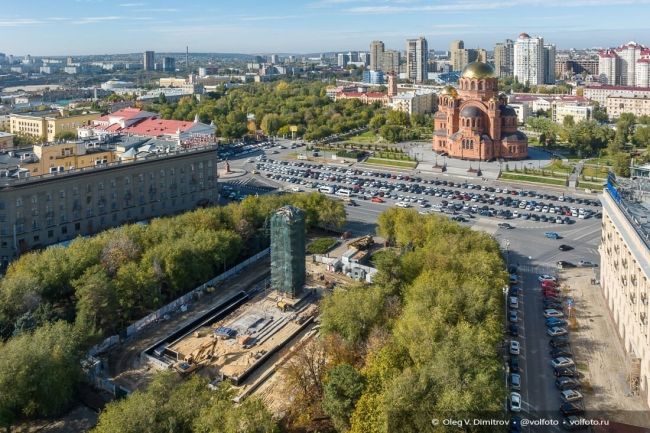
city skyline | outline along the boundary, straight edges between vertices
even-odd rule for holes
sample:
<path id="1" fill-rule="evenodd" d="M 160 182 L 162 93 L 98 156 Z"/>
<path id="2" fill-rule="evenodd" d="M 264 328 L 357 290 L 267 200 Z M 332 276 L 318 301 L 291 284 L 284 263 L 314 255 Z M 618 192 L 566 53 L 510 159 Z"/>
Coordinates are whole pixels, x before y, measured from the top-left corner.
<path id="1" fill-rule="evenodd" d="M 35 0 L 29 3 L 7 0 L 0 18 L 0 38 L 12 44 L 0 45 L 0 51 L 18 55 L 46 56 L 131 53 L 149 50 L 160 52 L 183 52 L 187 44 L 193 52 L 267 53 L 271 52 L 308 53 L 355 50 L 367 51 L 371 40 L 382 39 L 387 49 L 404 50 L 405 39 L 423 36 L 428 39 L 430 49 L 444 50 L 453 39 L 464 39 L 467 48 L 492 48 L 494 44 L 508 38 L 513 39 L 522 32 L 541 36 L 557 45 L 558 49 L 606 47 L 619 45 L 629 40 L 650 41 L 650 30 L 642 23 L 649 0 L 581 0 L 557 1 L 519 0 L 507 2 L 490 2 L 483 0 L 433 2 L 417 0 L 388 0 L 376 2 L 365 0 L 316 0 L 299 2 L 286 0 L 270 3 L 248 0 L 227 7 L 217 6 L 206 0 L 198 1 L 190 8 L 178 0 L 110 2 L 106 0 L 67 0 L 59 2 L 55 16 L 50 12 L 46 0 Z M 559 6 L 563 8 L 562 15 L 556 14 Z"/>

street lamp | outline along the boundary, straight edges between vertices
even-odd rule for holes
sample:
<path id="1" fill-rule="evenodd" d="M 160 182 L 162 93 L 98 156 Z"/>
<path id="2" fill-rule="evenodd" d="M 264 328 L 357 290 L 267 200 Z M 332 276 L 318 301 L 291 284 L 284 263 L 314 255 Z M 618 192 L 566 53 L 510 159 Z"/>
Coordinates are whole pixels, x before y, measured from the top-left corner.
<path id="1" fill-rule="evenodd" d="M 506 260 L 507 268 L 509 268 L 509 251 L 510 241 L 507 239 L 505 239 L 504 242 L 506 253 Z"/>

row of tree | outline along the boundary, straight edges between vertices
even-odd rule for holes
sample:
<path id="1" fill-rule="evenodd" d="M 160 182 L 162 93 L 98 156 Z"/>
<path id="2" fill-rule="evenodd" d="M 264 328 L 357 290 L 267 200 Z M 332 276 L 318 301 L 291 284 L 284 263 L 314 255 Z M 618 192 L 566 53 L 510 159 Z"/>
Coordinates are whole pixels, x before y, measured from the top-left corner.
<path id="1" fill-rule="evenodd" d="M 366 105 L 357 100 L 332 101 L 326 94 L 326 83 L 315 81 L 296 80 L 265 83 L 247 84 L 236 88 L 210 93 L 199 102 L 196 98 L 186 98 L 172 103 L 163 98 L 145 108 L 158 112 L 166 119 L 191 120 L 198 114 L 201 121 L 207 123 L 214 122 L 219 136 L 229 139 L 241 138 L 248 130 L 248 114 L 253 114 L 258 126 L 268 135 L 291 135 L 291 126 L 296 126 L 298 135 L 310 140 L 323 138 L 336 133 L 342 133 L 359 127 L 366 126 L 375 113 L 381 110 L 377 104 Z"/>
<path id="2" fill-rule="evenodd" d="M 0 425 L 10 425 L 15 418 L 54 414 L 70 402 L 78 377 L 79 361 L 82 351 L 101 338 L 116 332 L 128 324 L 220 273 L 226 268 L 268 246 L 267 216 L 284 204 L 292 204 L 306 211 L 306 226 L 338 227 L 345 222 L 345 210 L 341 203 L 317 193 L 308 194 L 249 197 L 238 204 L 196 210 L 173 217 L 155 219 L 148 225 L 128 225 L 99 234 L 91 238 L 78 238 L 67 247 L 53 247 L 23 255 L 11 264 L 0 284 L 0 327 L 5 343 L 0 346 Z"/>
<path id="3" fill-rule="evenodd" d="M 420 215 L 414 210 L 391 209 L 379 215 L 377 232 L 393 246 L 374 260 L 379 271 L 373 284 L 337 289 L 321 303 L 323 339 L 306 347 L 287 368 L 287 383 L 294 396 L 293 403 L 285 421 L 290 431 L 332 431 L 358 433 L 408 433 L 457 431 L 456 427 L 432 424 L 432 419 L 453 416 L 462 418 L 495 417 L 502 412 L 506 394 L 500 351 L 503 335 L 503 288 L 508 282 L 498 244 L 489 235 L 469 230 L 441 217 Z M 494 427 L 466 426 L 467 432 L 496 431 Z"/>

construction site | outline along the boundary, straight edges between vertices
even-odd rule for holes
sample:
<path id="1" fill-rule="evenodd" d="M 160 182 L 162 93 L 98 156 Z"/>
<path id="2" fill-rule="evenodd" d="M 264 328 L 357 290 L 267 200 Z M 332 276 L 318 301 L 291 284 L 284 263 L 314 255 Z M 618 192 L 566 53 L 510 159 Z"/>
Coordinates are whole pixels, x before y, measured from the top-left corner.
<path id="1" fill-rule="evenodd" d="M 188 374 L 200 369 L 211 378 L 219 380 L 229 379 L 235 385 L 243 384 L 249 376 L 301 332 L 312 326 L 318 311 L 317 302 L 320 297 L 317 289 L 304 290 L 302 297 L 290 298 L 278 291 L 262 292 L 252 296 L 242 292 L 232 297 L 203 316 L 192 322 L 145 351 L 145 355 L 150 363 L 161 368 L 173 368 L 181 374 Z"/>
<path id="2" fill-rule="evenodd" d="M 244 290 L 231 294 L 228 298 L 174 330 L 145 349 L 141 358 L 156 369 L 173 369 L 183 376 L 194 373 L 208 376 L 213 384 L 226 379 L 241 389 L 240 398 L 250 393 L 274 373 L 293 343 L 302 338 L 313 335 L 311 331 L 318 316 L 318 305 L 323 289 L 317 285 L 306 287 L 304 214 L 299 210 L 288 206 L 278 210 L 270 219 L 271 251 L 271 278 L 249 291 Z"/>

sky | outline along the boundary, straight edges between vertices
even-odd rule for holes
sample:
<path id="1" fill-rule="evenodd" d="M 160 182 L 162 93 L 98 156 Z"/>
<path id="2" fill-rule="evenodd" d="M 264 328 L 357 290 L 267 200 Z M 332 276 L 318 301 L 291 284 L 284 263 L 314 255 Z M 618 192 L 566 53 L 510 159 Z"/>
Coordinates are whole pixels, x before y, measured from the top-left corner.
<path id="1" fill-rule="evenodd" d="M 422 36 L 427 37 L 430 49 L 446 50 L 453 39 L 464 39 L 466 48 L 484 48 L 491 50 L 496 42 L 509 38 L 514 39 L 522 32 L 543 36 L 546 42 L 556 44 L 560 49 L 616 46 L 631 40 L 650 45 L 650 0 L 285 0 L 1 0 L 0 17 L 0 52 L 17 55 L 31 54 L 36 56 L 132 53 L 147 50 L 162 52 L 184 52 L 187 45 L 191 52 L 248 53 L 312 53 L 328 51 L 369 50 L 370 40 L 383 40 L 387 49 L 405 49 L 405 38 Z"/>

